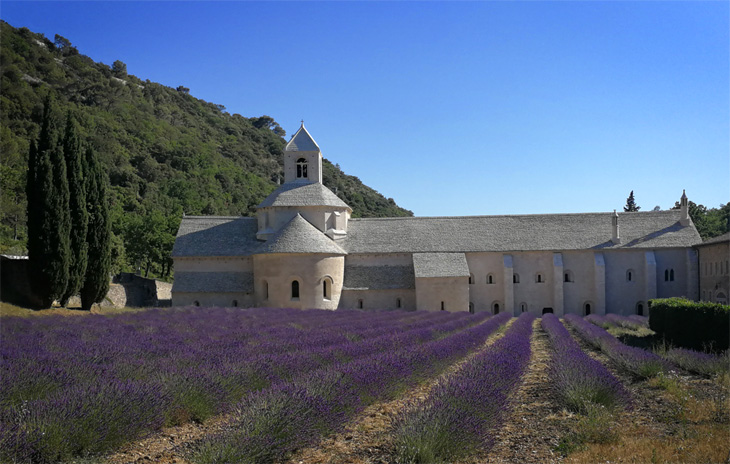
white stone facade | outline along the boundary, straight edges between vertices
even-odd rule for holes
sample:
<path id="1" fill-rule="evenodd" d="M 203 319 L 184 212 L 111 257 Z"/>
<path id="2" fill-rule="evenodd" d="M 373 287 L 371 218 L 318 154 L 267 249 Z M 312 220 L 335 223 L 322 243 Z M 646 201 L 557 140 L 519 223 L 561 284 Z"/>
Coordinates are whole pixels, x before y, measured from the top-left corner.
<path id="1" fill-rule="evenodd" d="M 287 307 L 333 309 L 402 309 L 409 310 L 531 313 L 589 313 L 648 314 L 648 302 L 651 298 L 677 296 L 699 299 L 697 244 L 701 241 L 688 215 L 687 197 L 683 193 L 680 210 L 654 212 L 472 217 L 350 219 L 351 209 L 322 184 L 322 154 L 303 125 L 285 148 L 285 183 L 258 206 L 257 218 L 184 217 L 174 249 L 176 280 L 173 290 L 173 305 Z"/>

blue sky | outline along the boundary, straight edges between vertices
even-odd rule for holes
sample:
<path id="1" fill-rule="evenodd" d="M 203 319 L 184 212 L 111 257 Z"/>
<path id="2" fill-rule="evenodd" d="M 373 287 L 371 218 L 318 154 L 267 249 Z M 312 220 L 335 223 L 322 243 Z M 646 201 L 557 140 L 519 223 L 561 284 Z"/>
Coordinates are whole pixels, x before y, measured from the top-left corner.
<path id="1" fill-rule="evenodd" d="M 248 116 L 272 115 L 291 136 L 302 119 L 328 159 L 418 216 L 552 213 L 621 210 L 631 189 L 643 210 L 671 207 L 685 188 L 691 200 L 713 208 L 730 200 L 730 2 L 204 2 L 2 2 L 0 17 L 15 27 L 25 26 L 52 39 L 56 33 L 68 38 L 82 53 L 107 64 L 122 59 L 132 75 L 174 87 L 184 85 L 198 98 L 226 106 L 227 111 Z"/>

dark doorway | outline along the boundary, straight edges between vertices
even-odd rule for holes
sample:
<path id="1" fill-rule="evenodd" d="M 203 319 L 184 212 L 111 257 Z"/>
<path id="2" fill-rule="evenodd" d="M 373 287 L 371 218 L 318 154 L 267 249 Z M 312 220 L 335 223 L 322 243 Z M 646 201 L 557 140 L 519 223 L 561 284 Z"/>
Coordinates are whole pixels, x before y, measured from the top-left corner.
<path id="1" fill-rule="evenodd" d="M 542 313 L 543 315 L 547 313 L 553 313 L 553 308 L 543 308 Z"/>
<path id="2" fill-rule="evenodd" d="M 637 306 L 637 314 L 641 316 L 643 316 L 643 304 L 641 303 L 640 302 Z"/>
<path id="3" fill-rule="evenodd" d="M 591 305 L 588 303 L 586 303 L 585 306 L 585 314 L 586 316 L 591 314 Z"/>

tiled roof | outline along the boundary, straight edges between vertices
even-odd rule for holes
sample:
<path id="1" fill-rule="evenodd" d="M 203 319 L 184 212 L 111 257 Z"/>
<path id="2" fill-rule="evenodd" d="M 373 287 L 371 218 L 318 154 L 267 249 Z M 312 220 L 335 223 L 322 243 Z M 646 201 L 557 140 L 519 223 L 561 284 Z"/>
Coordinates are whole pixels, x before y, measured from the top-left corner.
<path id="1" fill-rule="evenodd" d="M 713 238 L 711 238 L 697 245 L 699 246 L 715 244 L 730 241 L 730 232 L 729 232 Z"/>
<path id="2" fill-rule="evenodd" d="M 413 256 L 415 278 L 434 277 L 466 277 L 470 276 L 467 262 L 464 253 L 415 253 Z"/>
<path id="3" fill-rule="evenodd" d="M 185 216 L 182 220 L 172 252 L 172 257 L 187 256 L 234 256 L 251 255 L 261 242 L 256 239 L 257 225 L 257 218 L 246 217 Z"/>
<path id="4" fill-rule="evenodd" d="M 350 254 L 360 253 L 479 252 L 494 252 L 557 250 L 651 248 L 686 247 L 700 243 L 700 238 L 694 226 L 683 227 L 679 224 L 680 210 L 667 211 L 619 213 L 619 221 L 621 244 L 611 243 L 612 230 L 611 213 L 446 217 L 383 218 L 351 219 L 348 224 L 348 233 L 340 245 Z"/>
<path id="5" fill-rule="evenodd" d="M 249 272 L 176 272 L 172 290 L 175 293 L 195 293 L 199 292 L 218 293 L 253 293 L 253 286 L 254 280 L 253 273 Z"/>
<path id="6" fill-rule="evenodd" d="M 319 147 L 303 125 L 303 123 L 299 129 L 288 143 L 285 148 L 286 151 L 320 151 Z"/>
<path id="7" fill-rule="evenodd" d="M 335 242 L 324 234 L 300 215 L 298 213 L 272 237 L 267 241 L 261 244 L 254 254 L 283 253 L 315 253 L 344 255 L 347 253 L 339 247 Z"/>
<path id="8" fill-rule="evenodd" d="M 361 290 L 404 289 L 414 289 L 415 285 L 414 270 L 412 266 L 346 266 L 344 272 L 344 277 L 343 290 Z"/>
<path id="9" fill-rule="evenodd" d="M 268 196 L 263 202 L 258 205 L 258 208 L 271 207 L 282 207 L 289 206 L 293 207 L 306 206 L 330 206 L 350 209 L 348 205 L 338 197 L 334 193 L 321 183 L 311 183 L 303 184 L 291 182 L 283 184 Z"/>

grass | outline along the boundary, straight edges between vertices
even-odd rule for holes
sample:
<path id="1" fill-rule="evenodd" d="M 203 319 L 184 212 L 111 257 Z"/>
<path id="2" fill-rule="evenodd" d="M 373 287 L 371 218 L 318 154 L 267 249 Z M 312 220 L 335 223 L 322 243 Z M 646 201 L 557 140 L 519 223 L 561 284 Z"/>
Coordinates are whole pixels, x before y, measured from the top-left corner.
<path id="1" fill-rule="evenodd" d="M 5 302 L 0 302 L 0 317 L 8 317 L 12 316 L 23 317 L 29 317 L 55 315 L 70 316 L 81 316 L 91 314 L 100 314 L 104 315 L 111 314 L 115 314 L 144 311 L 150 308 L 126 307 L 121 308 L 109 307 L 101 307 L 95 304 L 90 311 L 83 311 L 79 308 L 73 308 L 54 307 L 43 309 L 31 309 L 18 306 Z"/>

